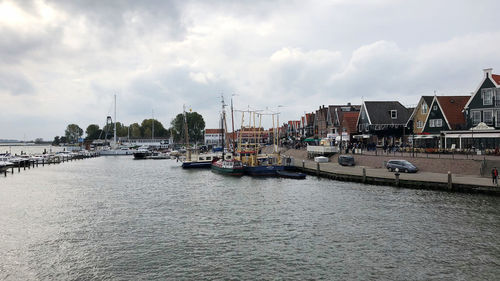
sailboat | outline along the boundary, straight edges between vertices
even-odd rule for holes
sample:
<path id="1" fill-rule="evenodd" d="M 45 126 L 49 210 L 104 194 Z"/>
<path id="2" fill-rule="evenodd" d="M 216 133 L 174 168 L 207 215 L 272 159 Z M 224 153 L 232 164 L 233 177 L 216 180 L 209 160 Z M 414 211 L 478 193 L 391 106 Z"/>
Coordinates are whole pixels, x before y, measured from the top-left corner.
<path id="1" fill-rule="evenodd" d="M 113 129 L 114 133 L 114 137 L 113 141 L 110 146 L 100 150 L 100 155 L 103 156 L 112 156 L 127 155 L 131 155 L 136 151 L 127 147 L 118 147 L 117 141 L 116 122 L 116 93 L 114 96 L 114 118 L 112 121 L 114 125 Z M 112 118 L 108 116 L 108 120 Z"/>
<path id="2" fill-rule="evenodd" d="M 212 171 L 217 173 L 234 176 L 242 176 L 244 173 L 244 169 L 243 165 L 241 161 L 230 156 L 233 155 L 228 155 L 226 156 L 224 147 L 224 143 L 226 132 L 226 127 L 225 111 L 224 107 L 225 107 L 224 101 L 222 96 L 222 114 L 221 118 L 222 138 L 222 159 L 217 159 L 212 162 L 211 167 Z M 233 133 L 234 131 L 234 125 L 233 127 Z M 234 150 L 234 145 L 233 148 Z"/>
<path id="3" fill-rule="evenodd" d="M 184 106 L 183 112 L 184 118 L 184 131 L 185 135 L 184 137 L 186 148 L 186 157 L 182 161 L 181 167 L 185 169 L 198 168 L 210 168 L 212 161 L 219 155 L 212 153 L 201 154 L 193 153 L 189 147 L 189 138 L 187 122 L 187 114 Z"/>

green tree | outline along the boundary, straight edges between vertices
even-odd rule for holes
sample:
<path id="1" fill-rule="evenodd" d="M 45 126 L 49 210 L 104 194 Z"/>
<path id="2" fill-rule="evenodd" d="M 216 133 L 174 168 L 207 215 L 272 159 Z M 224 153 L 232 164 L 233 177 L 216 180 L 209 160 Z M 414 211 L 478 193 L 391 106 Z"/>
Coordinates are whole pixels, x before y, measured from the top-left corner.
<path id="1" fill-rule="evenodd" d="M 130 125 L 130 134 L 131 138 L 138 138 L 142 137 L 141 130 L 141 128 L 139 124 L 138 123 L 134 123 Z"/>
<path id="2" fill-rule="evenodd" d="M 61 141 L 60 142 L 60 138 L 59 136 L 55 136 L 53 141 L 52 144 L 53 146 L 57 146 L 59 145 Z"/>
<path id="3" fill-rule="evenodd" d="M 204 134 L 203 134 L 205 127 L 205 123 L 202 116 L 196 112 L 186 112 L 189 141 L 194 143 L 203 141 Z M 185 136 L 184 125 L 184 116 L 181 112 L 172 120 L 170 132 L 174 138 L 174 141 L 178 142 L 180 141 L 184 141 Z"/>
<path id="4" fill-rule="evenodd" d="M 128 135 L 128 127 L 119 122 L 116 123 L 117 132 L 117 136 L 120 137 L 127 137 Z"/>
<path id="5" fill-rule="evenodd" d="M 86 138 L 89 140 L 94 140 L 99 138 L 100 136 L 101 131 L 98 125 L 96 124 L 92 124 L 88 126 L 85 132 L 87 136 Z"/>
<path id="6" fill-rule="evenodd" d="M 75 143 L 79 140 L 77 139 L 83 135 L 83 130 L 76 124 L 69 124 L 66 129 L 65 132 L 65 136 L 67 140 L 70 143 Z"/>
<path id="7" fill-rule="evenodd" d="M 169 131 L 165 129 L 162 123 L 155 119 L 154 122 L 154 137 L 157 138 L 165 138 L 169 137 Z M 153 125 L 153 119 L 144 119 L 141 124 L 141 128 L 142 134 L 143 137 L 150 138 L 152 135 L 153 128 L 152 123 Z"/>

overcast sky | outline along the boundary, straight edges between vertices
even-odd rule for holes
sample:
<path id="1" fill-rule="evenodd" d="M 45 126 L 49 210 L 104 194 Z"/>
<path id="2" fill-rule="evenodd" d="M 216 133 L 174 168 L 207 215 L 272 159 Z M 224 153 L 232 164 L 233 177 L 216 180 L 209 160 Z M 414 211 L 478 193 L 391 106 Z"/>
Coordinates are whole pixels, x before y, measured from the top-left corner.
<path id="1" fill-rule="evenodd" d="M 139 1 L 135 0 L 121 1 L 0 1 L 0 138 L 31 139 L 38 137 L 51 141 L 55 135 L 63 135 L 67 124 L 75 123 L 84 129 L 90 124 L 104 125 L 107 115 L 112 115 L 113 95 L 117 95 L 117 120 L 127 125 L 154 116 L 167 127 L 176 114 L 181 113 L 184 104 L 203 115 L 208 128 L 217 128 L 221 92 L 228 99 L 235 93 L 234 102 L 236 108 L 275 109 L 280 105 L 280 121 L 292 120 L 323 105 L 351 102 L 358 104 L 363 100 L 398 100 L 407 105 L 415 105 L 421 95 L 443 94 L 448 95 L 468 94 L 476 88 L 483 77 L 482 69 L 490 67 L 500 74 L 500 31 L 496 13 L 500 8 L 500 1 L 371 0 L 283 1 L 246 0 L 238 1 Z"/>

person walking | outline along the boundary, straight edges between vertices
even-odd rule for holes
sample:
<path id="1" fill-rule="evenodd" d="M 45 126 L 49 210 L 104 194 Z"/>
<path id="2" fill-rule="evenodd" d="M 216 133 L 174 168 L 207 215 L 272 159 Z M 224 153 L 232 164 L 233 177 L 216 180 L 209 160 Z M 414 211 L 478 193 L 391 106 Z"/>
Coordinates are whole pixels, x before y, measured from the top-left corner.
<path id="1" fill-rule="evenodd" d="M 494 167 L 491 172 L 492 178 L 492 183 L 496 185 L 498 185 L 498 171 L 496 167 Z"/>

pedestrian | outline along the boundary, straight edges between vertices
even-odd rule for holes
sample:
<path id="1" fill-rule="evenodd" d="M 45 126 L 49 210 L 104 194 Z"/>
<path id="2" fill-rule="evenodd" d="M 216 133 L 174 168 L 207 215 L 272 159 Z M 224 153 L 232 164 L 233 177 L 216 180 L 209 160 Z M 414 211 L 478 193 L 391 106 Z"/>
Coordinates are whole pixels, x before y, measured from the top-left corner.
<path id="1" fill-rule="evenodd" d="M 492 178 L 492 183 L 496 185 L 498 185 L 498 171 L 496 167 L 494 167 L 491 172 Z"/>

